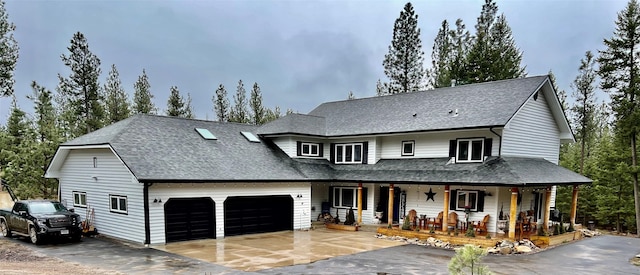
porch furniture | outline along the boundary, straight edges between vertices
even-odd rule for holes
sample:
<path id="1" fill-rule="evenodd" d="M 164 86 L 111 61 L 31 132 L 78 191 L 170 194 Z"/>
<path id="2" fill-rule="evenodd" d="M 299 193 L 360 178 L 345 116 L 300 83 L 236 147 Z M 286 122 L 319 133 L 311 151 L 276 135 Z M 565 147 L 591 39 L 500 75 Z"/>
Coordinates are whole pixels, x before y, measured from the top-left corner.
<path id="1" fill-rule="evenodd" d="M 408 218 L 409 219 L 411 228 L 414 229 L 417 225 L 417 219 L 418 219 L 417 215 L 417 211 L 413 209 L 412 208 L 409 212 L 408 216 L 405 218 Z"/>
<path id="2" fill-rule="evenodd" d="M 444 212 L 440 211 L 436 218 L 427 218 L 427 227 L 430 227 L 434 229 L 440 227 L 438 228 L 442 228 L 443 213 Z"/>
<path id="3" fill-rule="evenodd" d="M 447 226 L 449 227 L 453 227 L 455 230 L 458 226 L 458 214 L 455 212 L 450 212 L 448 216 Z"/>
<path id="4" fill-rule="evenodd" d="M 417 220 L 419 221 L 419 225 L 418 225 L 420 229 L 425 230 L 427 229 L 427 225 L 429 220 L 430 219 L 425 217 L 421 217 Z"/>
<path id="5" fill-rule="evenodd" d="M 520 226 L 521 232 L 527 231 L 531 231 L 531 217 L 527 217 L 526 213 L 524 212 L 520 212 L 519 215 L 519 219 L 521 223 L 521 228 Z"/>
<path id="6" fill-rule="evenodd" d="M 486 215 L 485 215 L 482 221 L 478 221 L 473 223 L 473 228 L 474 226 L 475 231 L 480 232 L 482 231 L 487 232 L 487 224 L 489 223 L 490 215 L 488 214 Z"/>

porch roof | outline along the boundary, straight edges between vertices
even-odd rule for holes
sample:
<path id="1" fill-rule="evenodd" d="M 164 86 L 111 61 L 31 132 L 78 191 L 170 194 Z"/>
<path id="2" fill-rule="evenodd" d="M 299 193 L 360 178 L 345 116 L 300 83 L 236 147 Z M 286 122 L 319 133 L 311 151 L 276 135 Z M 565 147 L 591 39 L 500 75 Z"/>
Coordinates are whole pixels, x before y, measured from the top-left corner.
<path id="1" fill-rule="evenodd" d="M 375 164 L 353 165 L 334 165 L 325 160 L 295 159 L 296 168 L 309 178 L 319 180 L 335 181 L 403 183 L 484 185 L 488 186 L 536 186 L 557 185 L 590 184 L 592 180 L 560 166 L 554 164 L 542 158 L 508 157 L 493 157 L 483 163 L 450 163 L 448 158 L 410 159 L 382 159 Z"/>

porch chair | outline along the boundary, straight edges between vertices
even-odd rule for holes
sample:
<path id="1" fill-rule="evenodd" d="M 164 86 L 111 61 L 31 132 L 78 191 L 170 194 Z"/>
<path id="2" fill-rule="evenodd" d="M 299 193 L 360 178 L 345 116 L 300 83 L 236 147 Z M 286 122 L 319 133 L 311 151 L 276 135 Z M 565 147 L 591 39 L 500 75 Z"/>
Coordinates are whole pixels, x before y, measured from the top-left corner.
<path id="1" fill-rule="evenodd" d="M 489 231 L 487 229 L 487 224 L 489 223 L 490 215 L 488 214 L 486 215 L 485 215 L 482 221 L 477 221 L 473 223 L 473 226 L 476 231 L 479 232 L 483 231 L 485 232 Z"/>
<path id="2" fill-rule="evenodd" d="M 519 219 L 521 223 L 522 232 L 529 231 L 533 230 L 532 229 L 531 222 L 531 218 L 527 216 L 525 212 L 520 212 L 519 215 Z"/>
<path id="3" fill-rule="evenodd" d="M 458 228 L 458 214 L 455 212 L 450 212 L 448 216 L 447 226 L 453 226 L 454 230 L 457 228 Z"/>
<path id="4" fill-rule="evenodd" d="M 407 217 L 409 219 L 412 229 L 416 227 L 417 225 L 417 211 L 413 209 L 411 209 Z"/>
<path id="5" fill-rule="evenodd" d="M 430 219 L 427 222 L 427 229 L 430 226 L 434 228 L 432 229 L 439 228 L 437 227 L 442 228 L 443 212 L 444 211 L 440 211 L 436 218 Z"/>

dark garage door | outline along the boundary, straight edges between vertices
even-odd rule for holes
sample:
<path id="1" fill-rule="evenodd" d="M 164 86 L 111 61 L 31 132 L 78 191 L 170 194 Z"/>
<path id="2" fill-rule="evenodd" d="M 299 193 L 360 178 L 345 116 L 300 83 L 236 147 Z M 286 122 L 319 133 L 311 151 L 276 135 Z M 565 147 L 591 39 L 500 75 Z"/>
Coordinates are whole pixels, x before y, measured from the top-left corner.
<path id="1" fill-rule="evenodd" d="M 214 208 L 215 204 L 211 198 L 171 198 L 165 204 L 165 210 L 166 242 L 181 241 L 198 239 L 215 238 L 215 217 Z"/>
<path id="2" fill-rule="evenodd" d="M 293 200 L 291 196 L 253 196 L 251 197 L 228 197 L 224 203 L 225 219 L 225 236 L 230 236 L 256 233 L 273 232 L 293 229 Z"/>

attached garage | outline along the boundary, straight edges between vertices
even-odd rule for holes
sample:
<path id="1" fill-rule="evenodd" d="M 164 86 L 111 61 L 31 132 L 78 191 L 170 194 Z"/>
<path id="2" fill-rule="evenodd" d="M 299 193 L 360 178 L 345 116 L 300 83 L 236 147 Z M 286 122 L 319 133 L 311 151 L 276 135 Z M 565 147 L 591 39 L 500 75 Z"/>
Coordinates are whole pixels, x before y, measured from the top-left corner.
<path id="1" fill-rule="evenodd" d="M 224 203 L 224 210 L 225 216 L 224 220 L 225 228 L 225 236 L 230 236 L 257 233 L 274 232 L 288 230 L 293 230 L 293 198 L 287 194 L 282 196 L 252 196 L 228 197 Z"/>
<path id="2" fill-rule="evenodd" d="M 164 208 L 165 214 L 166 238 L 166 242 L 182 241 L 200 239 L 215 238 L 215 202 L 210 198 L 171 198 L 165 204 Z"/>

